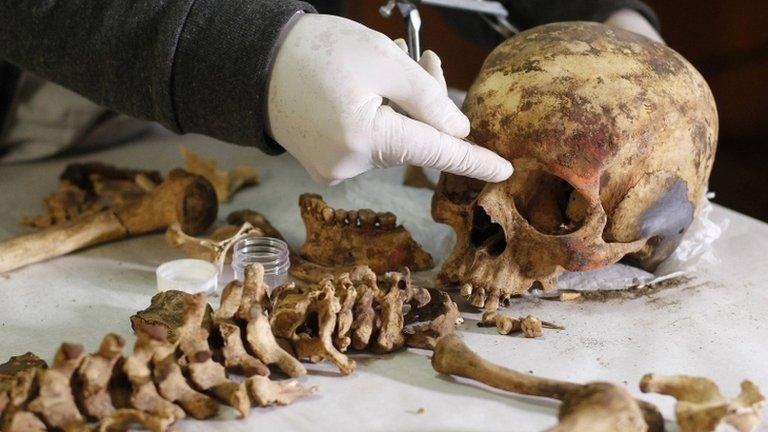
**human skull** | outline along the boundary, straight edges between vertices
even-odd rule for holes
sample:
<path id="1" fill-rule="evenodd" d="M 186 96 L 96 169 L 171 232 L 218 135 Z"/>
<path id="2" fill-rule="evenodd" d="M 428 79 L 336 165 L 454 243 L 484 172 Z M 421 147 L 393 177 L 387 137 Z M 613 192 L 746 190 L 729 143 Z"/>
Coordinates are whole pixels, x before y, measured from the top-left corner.
<path id="1" fill-rule="evenodd" d="M 501 44 L 488 56 L 462 107 L 473 125 L 470 140 L 494 151 L 512 162 L 516 172 L 505 183 L 489 184 L 443 172 L 433 198 L 432 213 L 434 220 L 451 225 L 458 238 L 438 277 L 439 285 L 460 284 L 474 306 L 495 309 L 512 295 L 524 293 L 531 288 L 553 289 L 562 271 L 586 271 L 624 260 L 651 271 L 672 253 L 695 216 L 705 193 L 715 153 L 718 128 L 716 105 L 707 84 L 694 67 L 672 49 L 631 32 L 596 23 L 576 22 L 548 24 L 525 31 Z"/>

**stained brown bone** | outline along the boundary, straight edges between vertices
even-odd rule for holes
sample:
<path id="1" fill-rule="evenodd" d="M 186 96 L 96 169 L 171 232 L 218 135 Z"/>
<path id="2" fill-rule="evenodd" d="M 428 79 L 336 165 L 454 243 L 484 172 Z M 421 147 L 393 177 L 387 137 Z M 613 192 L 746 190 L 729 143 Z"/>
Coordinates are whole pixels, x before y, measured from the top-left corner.
<path id="1" fill-rule="evenodd" d="M 294 357 L 279 345 L 272 332 L 268 319 L 263 313 L 259 306 L 252 308 L 250 321 L 249 319 L 246 330 L 246 339 L 249 347 L 254 354 L 264 363 L 268 365 L 274 364 L 289 376 L 295 378 L 301 376 L 306 375 L 306 368 Z"/>
<path id="2" fill-rule="evenodd" d="M 72 429 L 84 428 L 85 420 L 78 408 L 74 397 L 71 385 L 72 377 L 84 358 L 83 354 L 84 350 L 83 345 L 63 343 L 55 354 L 52 368 L 41 371 L 39 377 L 39 394 L 29 405 L 29 410 L 38 414 L 49 428 Z"/>
<path id="3" fill-rule="evenodd" d="M 166 231 L 165 236 L 166 242 L 173 247 L 180 249 L 189 258 L 206 260 L 215 264 L 221 269 L 224 264 L 231 261 L 233 247 L 236 242 L 241 239 L 248 236 L 264 236 L 263 232 L 247 223 L 240 226 L 226 225 L 218 228 L 207 238 L 199 238 L 188 235 L 182 231 L 180 224 L 174 222 Z"/>
<path id="4" fill-rule="evenodd" d="M 640 388 L 643 393 L 652 392 L 672 396 L 678 401 L 675 407 L 676 419 L 681 432 L 711 432 L 716 430 L 720 424 L 727 423 L 740 432 L 751 432 L 759 426 L 762 418 L 762 410 L 766 400 L 755 384 L 747 380 L 741 382 L 741 393 L 735 398 L 730 400 L 722 395 L 717 385 L 712 381 L 706 378 L 684 375 L 677 375 L 669 376 L 654 374 L 646 374 L 640 382 Z"/>
<path id="5" fill-rule="evenodd" d="M 355 266 L 344 266 L 330 267 L 311 262 L 302 257 L 295 249 L 289 246 L 289 253 L 291 265 L 289 271 L 290 275 L 297 279 L 304 281 L 317 283 L 327 277 L 347 272 L 351 272 Z M 276 238 L 285 241 L 281 233 L 261 214 L 252 210 L 244 209 L 231 213 L 227 218 L 227 223 L 233 226 L 241 226 L 245 223 L 249 223 L 256 228 L 261 230 L 265 236 Z"/>
<path id="6" fill-rule="evenodd" d="M 580 384 L 538 377 L 515 371 L 492 363 L 482 358 L 468 348 L 457 335 L 453 334 L 442 338 L 437 342 L 432 359 L 432 366 L 437 372 L 469 378 L 500 389 L 519 394 L 552 398 L 562 401 L 558 416 L 560 424 L 550 430 L 561 432 L 616 432 L 620 431 L 655 432 L 664 431 L 664 421 L 656 407 L 646 402 L 636 400 L 624 389 L 611 383 L 599 382 Z"/>
<path id="7" fill-rule="evenodd" d="M 95 162 L 69 164 L 60 177 L 60 182 L 56 191 L 43 199 L 46 209 L 44 214 L 34 217 L 23 218 L 22 223 L 38 228 L 45 228 L 56 224 L 68 222 L 100 211 L 109 208 L 115 209 L 136 200 L 162 181 L 162 177 L 159 172 L 118 168 L 114 166 Z"/>
<path id="8" fill-rule="evenodd" d="M 273 296 L 273 303 L 270 318 L 270 324 L 275 336 L 289 339 L 298 358 L 307 359 L 311 362 L 316 362 L 326 359 L 332 361 L 339 369 L 342 374 L 346 375 L 352 372 L 356 366 L 355 362 L 340 352 L 333 344 L 337 320 L 336 316 L 341 308 L 339 301 L 335 294 L 334 285 L 332 279 L 326 279 L 317 286 L 308 287 L 304 289 L 294 286 L 282 289 L 279 293 Z"/>
<path id="9" fill-rule="evenodd" d="M 46 426 L 37 415 L 27 410 L 27 406 L 31 398 L 34 398 L 38 390 L 38 374 L 48 367 L 46 363 L 33 353 L 28 352 L 22 355 L 11 357 L 7 362 L 0 365 L 0 430 L 11 432 L 22 432 L 47 430 Z"/>
<path id="10" fill-rule="evenodd" d="M 153 359 L 158 348 L 167 344 L 165 330 L 158 327 L 147 326 L 136 332 L 136 340 L 133 353 L 127 358 L 123 366 L 124 371 L 127 376 L 131 386 L 130 405 L 136 409 L 161 419 L 166 424 L 171 424 L 185 417 L 184 411 L 176 405 L 161 396 L 153 380 L 153 375 L 151 367 Z"/>
<path id="11" fill-rule="evenodd" d="M 542 328 L 563 330 L 564 327 L 547 321 L 543 321 L 531 315 L 524 317 L 515 317 L 500 313 L 496 311 L 489 310 L 484 312 L 478 326 L 483 327 L 496 327 L 499 334 L 508 335 L 518 331 L 521 331 L 525 337 L 531 338 L 541 336 Z"/>
<path id="12" fill-rule="evenodd" d="M 407 230 L 400 225 L 396 225 L 396 219 L 392 213 L 376 213 L 367 209 L 351 212 L 339 209 L 334 211 L 323 201 L 321 196 L 312 194 L 303 194 L 299 200 L 302 218 L 306 228 L 306 240 L 300 249 L 301 255 L 311 262 L 330 267 L 346 267 L 358 265 L 367 265 L 377 274 L 408 267 L 414 270 L 426 270 L 432 268 L 434 264 L 431 256 L 423 250 L 419 244 L 414 241 Z"/>
<path id="13" fill-rule="evenodd" d="M 102 420 L 99 425 L 99 432 L 121 432 L 131 430 L 137 426 L 152 432 L 165 432 L 174 421 L 153 415 L 138 409 L 123 408 L 115 411 L 108 417 Z"/>
<path id="14" fill-rule="evenodd" d="M 430 300 L 425 306 L 413 308 L 413 314 L 415 318 L 406 317 L 406 321 L 412 319 L 419 322 L 407 329 L 406 338 L 406 345 L 410 347 L 433 350 L 438 340 L 443 337 L 454 332 L 457 324 L 464 322 L 457 305 L 451 298 L 449 294 L 443 291 L 429 288 Z"/>
<path id="15" fill-rule="evenodd" d="M 472 305 L 494 309 L 510 295 L 522 294 L 531 288 L 554 289 L 561 271 L 585 271 L 626 259 L 651 271 L 674 250 L 703 202 L 717 142 L 718 122 L 715 101 L 705 81 L 691 64 L 664 44 L 656 43 L 631 32 L 596 23 L 572 22 L 541 25 L 508 39 L 490 54 L 462 106 L 472 124 L 470 140 L 511 161 L 516 171 L 505 183 L 484 184 L 444 172 L 434 195 L 432 213 L 436 221 L 451 225 L 458 235 L 455 249 L 443 264 L 438 281 L 443 284 L 472 284 Z"/>
<path id="16" fill-rule="evenodd" d="M 352 341 L 353 348 L 357 350 L 362 350 L 368 347 L 372 336 L 376 327 L 376 317 L 375 302 L 381 294 L 379 288 L 376 274 L 369 268 L 365 266 L 359 266 L 354 269 L 350 275 L 350 279 L 356 284 L 357 296 L 355 304 L 353 308 L 353 321 L 351 325 Z"/>
<path id="17" fill-rule="evenodd" d="M 153 369 L 153 378 L 160 395 L 169 401 L 178 403 L 188 415 L 196 419 L 205 419 L 215 416 L 218 412 L 218 403 L 210 397 L 192 388 L 187 381 L 175 355 L 177 344 L 168 343 L 162 336 L 162 332 L 159 332 L 160 345 L 156 346 L 152 361 Z"/>
<path id="18" fill-rule="evenodd" d="M 200 293 L 186 298 L 182 321 L 182 326 L 179 331 L 179 347 L 186 358 L 191 381 L 200 389 L 204 391 L 209 391 L 220 400 L 236 409 L 242 418 L 249 414 L 250 403 L 245 386 L 241 383 L 235 383 L 229 380 L 224 366 L 214 361 L 212 352 L 208 343 L 209 331 L 202 327 L 207 303 L 207 295 Z"/>
<path id="19" fill-rule="evenodd" d="M 247 352 L 243 342 L 243 336 L 238 315 L 240 307 L 244 304 L 253 304 L 253 302 L 244 300 L 244 284 L 236 280 L 229 283 L 222 292 L 219 309 L 213 315 L 215 324 L 221 336 L 223 345 L 222 352 L 224 359 L 224 364 L 227 370 L 239 373 L 249 377 L 255 375 L 269 376 L 269 370 L 266 365 L 257 358 Z M 263 268 L 260 274 L 250 266 L 245 269 L 245 285 L 252 286 L 254 278 L 263 276 Z M 259 298 L 258 289 L 248 289 L 246 296 Z"/>
<path id="20" fill-rule="evenodd" d="M 152 298 L 150 304 L 146 309 L 136 312 L 130 319 L 132 328 L 136 331 L 140 328 L 145 328 L 148 326 L 160 327 L 166 330 L 167 337 L 167 341 L 172 344 L 178 340 L 178 331 L 182 324 L 182 314 L 185 305 L 185 301 L 191 294 L 182 291 L 174 290 L 169 290 L 155 294 Z M 202 325 L 206 329 L 211 329 L 211 317 L 212 309 L 207 305 Z"/>
<path id="21" fill-rule="evenodd" d="M 153 232 L 165 229 L 174 222 L 179 222 L 184 232 L 194 235 L 206 230 L 215 219 L 218 207 L 212 187 L 204 178 L 179 170 L 174 170 L 169 175 L 168 179 L 147 194 L 127 205 L 114 210 L 105 210 L 69 223 L 53 226 L 47 229 L 17 237 L 0 243 L 0 272 L 7 272 L 34 263 L 69 253 L 89 246 Z"/>
<path id="22" fill-rule="evenodd" d="M 79 404 L 82 408 L 84 414 L 92 418 L 101 419 L 111 415 L 115 410 L 109 390 L 109 385 L 115 371 L 115 367 L 122 358 L 122 352 L 126 343 L 124 339 L 118 335 L 109 333 L 104 337 L 97 352 L 84 358 L 77 371 L 77 375 L 81 384 L 80 394 L 81 400 Z"/>
<path id="23" fill-rule="evenodd" d="M 335 295 L 339 298 L 340 308 L 337 317 L 336 329 L 334 333 L 334 344 L 340 352 L 345 352 L 352 343 L 352 339 L 350 335 L 354 318 L 354 307 L 356 303 L 357 295 L 357 291 L 349 275 L 345 273 L 335 279 Z"/>
<path id="24" fill-rule="evenodd" d="M 403 306 L 412 303 L 417 308 L 425 306 L 430 300 L 430 294 L 426 289 L 418 287 L 412 284 L 410 278 L 410 273 L 402 274 L 393 272 L 388 274 L 386 283 L 389 287 L 384 294 L 379 297 L 378 301 L 380 309 L 378 316 L 378 335 L 372 346 L 372 350 L 377 353 L 391 352 L 400 348 L 405 344 Z"/>
<path id="25" fill-rule="evenodd" d="M 186 169 L 190 172 L 203 176 L 213 185 L 219 202 L 224 202 L 229 201 L 232 195 L 240 189 L 247 186 L 256 185 L 259 183 L 259 172 L 254 168 L 246 166 L 241 166 L 229 171 L 219 169 L 213 160 L 206 160 L 183 146 L 180 147 L 182 156 L 185 161 Z"/>
<path id="26" fill-rule="evenodd" d="M 301 384 L 294 380 L 272 381 L 267 378 L 260 376 L 254 376 L 246 379 L 246 385 L 252 400 L 257 406 L 286 405 L 291 403 L 296 399 L 314 394 L 317 390 L 317 386 L 308 387 L 303 387 Z"/>

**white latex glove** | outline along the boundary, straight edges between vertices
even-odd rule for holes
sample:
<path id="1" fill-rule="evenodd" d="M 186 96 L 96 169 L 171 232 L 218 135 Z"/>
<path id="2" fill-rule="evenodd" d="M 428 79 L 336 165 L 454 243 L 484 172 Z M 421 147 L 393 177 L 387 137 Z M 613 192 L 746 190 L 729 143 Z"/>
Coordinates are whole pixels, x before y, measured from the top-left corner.
<path id="1" fill-rule="evenodd" d="M 308 14 L 299 18 L 288 32 L 276 55 L 268 89 L 268 120 L 271 136 L 296 158 L 318 182 L 334 184 L 372 169 L 408 164 L 427 167 L 493 182 L 503 181 L 512 174 L 512 165 L 491 151 L 462 140 L 469 132 L 469 121 L 446 95 L 445 85 L 412 60 L 389 38 L 353 21 L 330 15 Z M 431 54 L 422 64 L 436 76 L 442 77 L 439 60 Z M 383 102 L 385 97 L 409 115 L 400 115 Z"/>

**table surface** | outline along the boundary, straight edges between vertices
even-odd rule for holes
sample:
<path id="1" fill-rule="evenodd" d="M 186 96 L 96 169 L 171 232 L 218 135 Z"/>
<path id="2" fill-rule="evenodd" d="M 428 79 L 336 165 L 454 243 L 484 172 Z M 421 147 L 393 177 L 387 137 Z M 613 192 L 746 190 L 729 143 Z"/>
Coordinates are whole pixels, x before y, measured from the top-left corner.
<path id="1" fill-rule="evenodd" d="M 606 380 L 622 384 L 639 396 L 638 382 L 645 372 L 693 374 L 714 378 L 727 395 L 736 396 L 741 379 L 749 378 L 768 392 L 768 292 L 768 225 L 716 205 L 711 217 L 716 223 L 728 219 L 729 227 L 712 246 L 716 262 L 697 272 L 689 283 L 638 299 L 600 302 L 560 302 L 529 298 L 514 302 L 509 313 L 529 314 L 565 325 L 566 331 L 547 331 L 538 339 L 496 335 L 495 329 L 477 328 L 477 312 L 466 313 L 460 332 L 468 345 L 489 360 L 529 373 L 579 382 Z M 285 407 L 253 410 L 248 420 L 236 421 L 230 410 L 211 422 L 181 421 L 181 430 L 200 431 L 282 430 L 457 431 L 540 431 L 556 423 L 557 402 L 510 395 L 470 381 L 437 375 L 430 366 L 429 352 L 411 349 L 385 356 L 355 355 L 359 367 L 353 375 L 341 378 L 330 364 L 309 365 L 302 383 L 321 386 L 318 394 Z M 182 164 L 177 145 L 182 144 L 228 168 L 246 162 L 261 169 L 262 185 L 240 192 L 220 209 L 220 219 L 235 209 L 251 208 L 264 213 L 295 247 L 301 244 L 304 234 L 297 203 L 300 192 L 320 192 L 333 207 L 390 210 L 438 260 L 453 241 L 450 228 L 432 223 L 429 214 L 430 191 L 401 187 L 401 168 L 370 173 L 332 188 L 315 185 L 290 156 L 268 157 L 253 149 L 225 145 L 200 136 L 149 137 L 138 142 L 100 152 L 22 165 L 0 166 L 0 195 L 6 198 L 0 209 L 0 239 L 26 232 L 18 222 L 22 216 L 40 213 L 42 198 L 56 187 L 58 175 L 66 164 L 78 160 L 98 160 L 123 166 L 168 170 Z M 128 316 L 145 307 L 155 292 L 154 267 L 181 254 L 165 246 L 162 235 L 152 235 L 106 245 L 18 270 L 0 279 L 0 360 L 30 350 L 49 360 L 61 341 L 81 342 L 93 351 L 106 331 L 131 336 Z M 659 405 L 673 431 L 673 398 L 654 395 L 641 396 Z M 766 421 L 759 430 L 768 431 Z"/>

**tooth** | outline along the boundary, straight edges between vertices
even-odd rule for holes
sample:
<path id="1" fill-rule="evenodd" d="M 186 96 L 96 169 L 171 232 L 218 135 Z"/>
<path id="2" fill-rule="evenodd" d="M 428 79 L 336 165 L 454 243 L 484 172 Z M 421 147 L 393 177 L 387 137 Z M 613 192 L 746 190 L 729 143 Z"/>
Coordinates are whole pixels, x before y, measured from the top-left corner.
<path id="1" fill-rule="evenodd" d="M 345 210 L 341 209 L 337 209 L 336 211 L 335 209 L 335 217 L 336 221 L 340 224 L 344 224 L 347 217 L 347 213 Z"/>
<path id="2" fill-rule="evenodd" d="M 349 222 L 349 224 L 353 226 L 357 226 L 358 222 L 358 211 L 354 210 L 351 210 L 347 212 L 347 218 Z"/>
<path id="3" fill-rule="evenodd" d="M 389 212 L 381 213 L 377 214 L 381 228 L 386 229 L 393 229 L 396 225 L 396 217 L 393 213 Z"/>
<path id="4" fill-rule="evenodd" d="M 362 227 L 374 227 L 376 223 L 376 213 L 369 209 L 361 209 L 358 213 L 358 218 Z"/>
<path id="5" fill-rule="evenodd" d="M 484 308 L 486 301 L 486 297 L 485 288 L 480 287 L 472 291 L 469 301 L 469 303 L 478 308 Z"/>
<path id="6" fill-rule="evenodd" d="M 461 286 L 460 290 L 460 294 L 462 297 L 469 298 L 473 291 L 473 285 L 469 283 L 465 283 Z"/>
<path id="7" fill-rule="evenodd" d="M 499 307 L 500 294 L 498 290 L 494 290 L 489 293 L 486 299 L 483 307 L 487 310 L 497 310 Z"/>
<path id="8" fill-rule="evenodd" d="M 323 208 L 321 213 L 322 217 L 325 222 L 329 222 L 333 221 L 334 217 L 334 211 L 335 210 L 330 207 L 327 207 Z"/>

